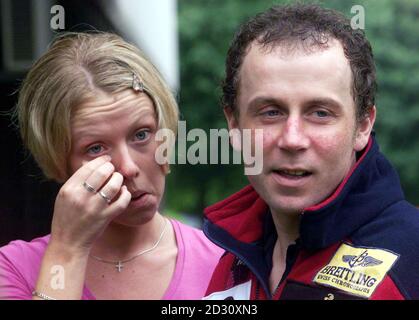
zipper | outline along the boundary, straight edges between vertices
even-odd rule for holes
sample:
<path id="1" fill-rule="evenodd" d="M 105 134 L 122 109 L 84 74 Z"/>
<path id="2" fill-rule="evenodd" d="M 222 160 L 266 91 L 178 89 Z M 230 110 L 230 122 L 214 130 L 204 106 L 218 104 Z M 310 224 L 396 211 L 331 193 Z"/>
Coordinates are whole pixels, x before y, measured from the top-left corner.
<path id="1" fill-rule="evenodd" d="M 260 277 L 257 272 L 257 270 L 254 270 L 245 258 L 240 254 L 234 250 L 224 245 L 216 239 L 209 237 L 211 241 L 228 252 L 232 254 L 244 263 L 249 270 L 255 275 L 258 281 L 257 282 L 257 290 L 259 289 L 260 283 L 264 283 Z M 272 298 L 269 291 L 267 291 L 265 287 L 264 290 L 267 294 L 267 296 L 270 300 Z M 204 233 L 208 236 L 207 232 Z"/>

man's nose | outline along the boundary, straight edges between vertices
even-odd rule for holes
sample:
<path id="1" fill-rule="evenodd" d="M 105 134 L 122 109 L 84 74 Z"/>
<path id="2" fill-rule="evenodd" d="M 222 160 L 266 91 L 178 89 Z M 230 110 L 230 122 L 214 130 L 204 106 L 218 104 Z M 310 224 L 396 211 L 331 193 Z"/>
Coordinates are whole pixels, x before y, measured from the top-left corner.
<path id="1" fill-rule="evenodd" d="M 278 145 L 281 149 L 292 152 L 301 151 L 307 149 L 309 145 L 309 139 L 306 133 L 304 126 L 303 119 L 298 115 L 290 115 L 286 121 L 283 125 L 278 140 Z"/>
<path id="2" fill-rule="evenodd" d="M 116 171 L 123 175 L 124 178 L 128 180 L 137 177 L 140 173 L 140 169 L 136 161 L 137 156 L 134 150 L 131 150 L 128 145 L 122 145 L 112 152 L 112 162 L 114 165 Z"/>

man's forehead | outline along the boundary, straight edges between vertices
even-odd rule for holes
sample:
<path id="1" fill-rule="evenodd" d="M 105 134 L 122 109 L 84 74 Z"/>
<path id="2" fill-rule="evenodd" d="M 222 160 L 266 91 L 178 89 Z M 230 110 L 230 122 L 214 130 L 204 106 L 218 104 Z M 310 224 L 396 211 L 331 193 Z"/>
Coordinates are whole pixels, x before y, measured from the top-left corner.
<path id="1" fill-rule="evenodd" d="M 238 105 L 248 106 L 260 97 L 268 97 L 273 100 L 290 101 L 290 99 L 299 104 L 309 100 L 322 99 L 328 98 L 337 101 L 342 105 L 353 105 L 352 87 L 352 73 L 349 62 L 344 53 L 343 48 L 339 41 L 335 40 L 329 42 L 328 47 L 324 47 L 320 50 L 308 52 L 304 50 L 284 50 L 280 47 L 268 51 L 259 44 L 254 43 L 247 54 L 240 71 L 240 80 L 238 89 Z"/>
<path id="2" fill-rule="evenodd" d="M 309 54 L 318 51 L 327 50 L 330 46 L 334 46 L 336 45 L 342 47 L 341 42 L 335 38 L 331 35 L 323 34 L 320 34 L 304 39 L 296 39 L 292 38 L 288 39 L 279 39 L 264 43 L 263 37 L 260 37 L 250 43 L 249 47 L 253 46 L 263 52 L 267 53 L 272 51 L 276 51 L 286 56 L 291 56 L 294 54 Z"/>
<path id="3" fill-rule="evenodd" d="M 299 41 L 291 41 L 293 40 L 282 41 L 278 43 L 272 43 L 264 44 L 256 40 L 249 44 L 243 59 L 243 65 L 248 57 L 252 55 L 266 56 L 273 53 L 278 57 L 285 60 L 294 59 L 298 57 L 311 57 L 325 53 L 332 53 L 336 54 L 342 58 L 349 64 L 349 60 L 345 56 L 343 47 L 340 41 L 329 36 L 323 43 L 311 43 Z"/>
<path id="4" fill-rule="evenodd" d="M 245 80 L 263 81 L 267 70 L 280 73 L 283 78 L 278 78 L 278 80 L 295 75 L 308 78 L 312 77 L 314 82 L 316 80 L 321 80 L 325 77 L 332 77 L 339 81 L 344 81 L 350 83 L 352 78 L 352 72 L 349 62 L 344 53 L 343 48 L 339 41 L 335 40 L 329 42 L 328 46 L 309 51 L 302 49 L 295 48 L 291 50 L 278 46 L 269 50 L 262 46 L 256 42 L 252 43 L 244 59 L 240 72 L 240 83 L 244 78 L 250 78 Z"/>

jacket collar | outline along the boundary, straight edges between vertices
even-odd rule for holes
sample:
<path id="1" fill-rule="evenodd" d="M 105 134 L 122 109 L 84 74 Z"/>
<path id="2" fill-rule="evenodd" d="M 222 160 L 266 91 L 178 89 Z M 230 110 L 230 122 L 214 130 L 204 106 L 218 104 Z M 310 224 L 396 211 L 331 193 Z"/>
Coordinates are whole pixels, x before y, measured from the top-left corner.
<path id="1" fill-rule="evenodd" d="M 359 154 L 356 164 L 331 196 L 320 203 L 308 208 L 303 211 L 300 226 L 300 240 L 302 247 L 308 250 L 316 250 L 324 248 L 348 237 L 361 226 L 373 219 L 383 210 L 390 205 L 404 198 L 397 174 L 388 161 L 379 151 L 377 143 L 373 133 L 366 148 Z M 209 238 L 229 251 L 241 251 L 237 243 L 252 244 L 262 239 L 264 227 L 264 217 L 269 211 L 268 206 L 250 185 L 226 199 L 205 209 L 204 230 Z M 222 232 L 214 231 L 221 228 Z M 245 251 L 251 249 L 246 246 Z M 211 225 L 217 225 L 213 229 Z M 247 255 L 248 251 L 242 254 Z"/>

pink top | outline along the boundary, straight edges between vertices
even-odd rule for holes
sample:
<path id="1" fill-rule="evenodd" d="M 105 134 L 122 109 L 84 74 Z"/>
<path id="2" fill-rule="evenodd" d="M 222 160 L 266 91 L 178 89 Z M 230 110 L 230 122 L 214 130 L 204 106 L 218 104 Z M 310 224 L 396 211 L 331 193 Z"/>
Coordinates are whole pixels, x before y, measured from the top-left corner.
<path id="1" fill-rule="evenodd" d="M 212 243 L 206 238 L 202 231 L 191 227 L 173 219 L 170 219 L 175 232 L 178 248 L 178 252 L 175 270 L 170 283 L 162 299 L 165 300 L 188 300 L 201 299 L 205 293 L 213 271 L 223 251 L 223 250 Z M 0 248 L 0 299 L 14 299 L 21 300 L 32 299 L 31 293 L 35 287 L 43 255 L 46 249 L 49 239 L 49 234 L 47 236 L 35 239 L 30 242 L 26 242 L 21 240 L 13 241 L 7 245 Z M 95 298 L 86 286 L 84 286 L 82 300 L 94 300 Z"/>

